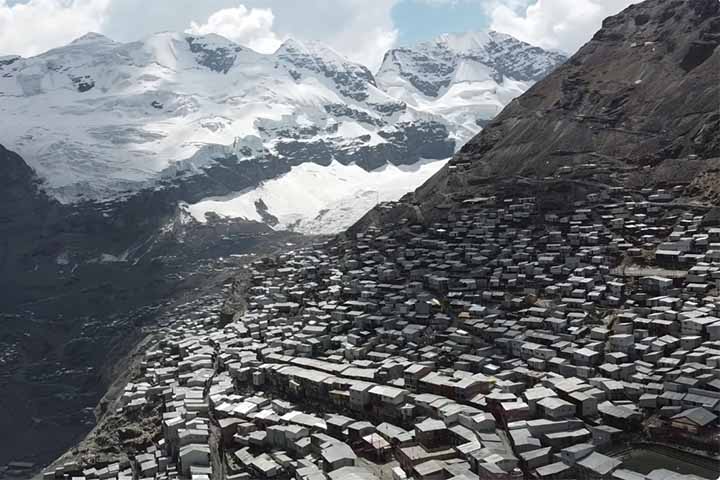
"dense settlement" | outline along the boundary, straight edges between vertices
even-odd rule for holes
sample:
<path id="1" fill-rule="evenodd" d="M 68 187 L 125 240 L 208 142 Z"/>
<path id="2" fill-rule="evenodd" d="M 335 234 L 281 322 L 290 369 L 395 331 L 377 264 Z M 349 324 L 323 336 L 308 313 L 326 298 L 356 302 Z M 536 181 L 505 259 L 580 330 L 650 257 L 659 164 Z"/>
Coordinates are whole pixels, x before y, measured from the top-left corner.
<path id="1" fill-rule="evenodd" d="M 702 478 L 665 469 L 640 472 L 624 465 L 624 458 L 640 443 L 664 448 L 681 447 L 709 460 L 720 448 L 720 226 L 711 222 L 712 207 L 675 200 L 683 188 L 630 190 L 608 186 L 555 213 L 540 212 L 536 198 L 492 196 L 465 199 L 446 211 L 443 221 L 424 225 L 406 221 L 257 261 L 248 267 L 241 285 L 246 307 L 226 315 L 209 312 L 197 319 L 179 318 L 163 328 L 162 338 L 144 353 L 139 375 L 128 384 L 114 408 L 129 420 L 151 417 L 158 430 L 150 443 L 138 449 L 129 429 L 121 440 L 133 445 L 126 456 L 102 464 L 79 458 L 55 464 L 43 474 L 48 479 L 230 479 L 363 480 L 382 479 L 461 480 L 522 478 L 543 479 L 688 480 Z"/>

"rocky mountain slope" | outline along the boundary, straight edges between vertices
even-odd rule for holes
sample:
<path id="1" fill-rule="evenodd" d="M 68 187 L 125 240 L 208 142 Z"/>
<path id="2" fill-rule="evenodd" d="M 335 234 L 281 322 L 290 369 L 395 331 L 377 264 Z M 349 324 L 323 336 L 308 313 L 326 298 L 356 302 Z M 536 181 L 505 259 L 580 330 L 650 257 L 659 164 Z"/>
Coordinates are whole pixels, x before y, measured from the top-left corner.
<path id="1" fill-rule="evenodd" d="M 464 146 L 448 165 L 416 191 L 412 201 L 427 207 L 474 196 L 499 180 L 510 182 L 531 179 L 591 178 L 582 171 L 599 171 L 605 180 L 640 188 L 644 186 L 665 187 L 685 185 L 684 195 L 717 203 L 720 199 L 720 25 L 720 3 L 713 0 L 647 0 L 605 20 L 600 31 L 567 62 L 512 102 L 483 131 Z"/>
<path id="2" fill-rule="evenodd" d="M 465 145 L 446 166 L 413 193 L 391 208 L 384 206 L 371 212 L 354 227 L 359 230 L 375 223 L 411 218 L 427 222 L 458 202 L 493 194 L 499 189 L 542 195 L 555 206 L 575 201 L 594 187 L 618 185 L 634 188 L 675 188 L 679 196 L 690 202 L 697 200 L 720 205 L 720 5 L 716 0 L 647 0 L 605 20 L 593 38 L 565 63 L 508 105 L 484 130 Z"/>
<path id="3" fill-rule="evenodd" d="M 43 190 L 62 203 L 118 201 L 140 192 L 193 184 L 194 195 L 178 199 L 187 203 L 255 188 L 260 182 L 278 177 L 309 161 L 328 167 L 334 161 L 371 171 L 389 164 L 410 165 L 424 159 L 447 159 L 507 102 L 565 59 L 497 33 L 444 37 L 431 44 L 390 52 L 377 78 L 365 67 L 351 62 L 321 44 L 288 40 L 272 55 L 263 55 L 216 35 L 198 36 L 163 32 L 138 42 L 119 43 L 97 34 L 89 34 L 67 45 L 32 58 L 4 57 L 0 60 L 0 113 L 6 120 L 0 142 L 22 156 L 42 179 Z M 414 79 L 432 69 L 446 73 L 436 79 L 432 91 L 403 90 L 402 78 Z M 232 177 L 222 187 L 207 176 L 219 167 Z M 270 216 L 256 209 L 248 219 L 272 219 L 275 205 L 267 204 Z M 355 198 L 359 184 L 345 184 L 346 193 Z M 277 225 L 286 228 L 293 223 L 291 214 Z M 323 204 L 312 216 L 329 207 Z"/>

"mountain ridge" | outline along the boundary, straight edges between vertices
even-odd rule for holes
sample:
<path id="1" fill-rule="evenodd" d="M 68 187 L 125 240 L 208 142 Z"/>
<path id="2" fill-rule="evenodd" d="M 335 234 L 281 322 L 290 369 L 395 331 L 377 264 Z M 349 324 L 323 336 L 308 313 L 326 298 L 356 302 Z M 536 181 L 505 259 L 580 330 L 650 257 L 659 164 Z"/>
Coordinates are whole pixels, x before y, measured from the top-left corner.
<path id="1" fill-rule="evenodd" d="M 378 87 L 374 73 L 316 42 L 285 41 L 274 54 L 262 54 L 214 34 L 202 36 L 164 32 L 133 42 L 121 43 L 92 32 L 66 45 L 30 58 L 12 57 L 0 62 L 0 113 L 12 120 L 0 141 L 7 147 L 19 153 L 44 181 L 43 189 L 63 203 L 122 199 L 144 189 L 160 188 L 174 178 L 201 175 L 218 162 L 237 157 L 239 170 L 253 162 L 265 170 L 277 164 L 293 166 L 309 161 L 328 166 L 332 158 L 346 165 L 354 163 L 369 171 L 388 163 L 409 165 L 424 159 L 447 159 L 470 131 L 442 112 L 434 112 L 393 97 Z M 527 86 L 522 85 L 498 96 L 488 95 L 493 106 L 479 116 L 493 116 L 497 104 L 507 101 Z M 475 133 L 488 118 L 482 118 L 470 128 Z"/>
<path id="2" fill-rule="evenodd" d="M 410 104 L 448 118 L 455 124 L 459 143 L 463 144 L 473 136 L 510 101 L 546 75 L 567 58 L 559 54 L 543 50 L 504 34 L 492 31 L 457 34 L 446 34 L 412 47 L 403 47 L 392 49 L 387 53 L 376 77 L 381 88 L 396 97 Z"/>
<path id="3" fill-rule="evenodd" d="M 686 157 L 705 159 L 720 157 L 720 88 L 716 80 L 720 65 L 720 3 L 709 0 L 687 0 L 679 2 L 657 0 L 631 6 L 616 16 L 607 18 L 591 41 L 561 67 L 516 99 L 477 136 L 465 145 L 441 176 L 455 165 L 463 165 L 466 173 L 480 178 L 516 175 L 538 177 L 557 175 L 559 169 L 605 160 L 618 166 L 655 167 L 669 160 Z M 697 54 L 700 44 L 704 47 L 701 59 Z M 421 186 L 420 195 L 429 189 Z"/>

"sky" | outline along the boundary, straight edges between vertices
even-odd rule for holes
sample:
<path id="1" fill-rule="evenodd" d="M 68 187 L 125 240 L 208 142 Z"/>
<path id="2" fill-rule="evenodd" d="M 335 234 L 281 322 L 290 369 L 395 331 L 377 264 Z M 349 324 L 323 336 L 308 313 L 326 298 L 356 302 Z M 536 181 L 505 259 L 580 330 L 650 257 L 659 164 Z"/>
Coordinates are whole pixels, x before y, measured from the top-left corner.
<path id="1" fill-rule="evenodd" d="M 442 33 L 474 31 L 492 29 L 510 34 L 522 40 L 542 47 L 572 53 L 585 43 L 600 26 L 601 20 L 640 0 L 0 0 L 0 56 L 11 54 L 30 56 L 64 45 L 90 31 L 101 33 L 117 41 L 135 41 L 161 31 L 175 31 L 199 34 L 216 33 L 261 52 L 270 54 L 286 39 L 291 37 L 301 41 L 312 40 L 323 42 L 350 59 L 377 70 L 387 49 L 427 41 Z"/>

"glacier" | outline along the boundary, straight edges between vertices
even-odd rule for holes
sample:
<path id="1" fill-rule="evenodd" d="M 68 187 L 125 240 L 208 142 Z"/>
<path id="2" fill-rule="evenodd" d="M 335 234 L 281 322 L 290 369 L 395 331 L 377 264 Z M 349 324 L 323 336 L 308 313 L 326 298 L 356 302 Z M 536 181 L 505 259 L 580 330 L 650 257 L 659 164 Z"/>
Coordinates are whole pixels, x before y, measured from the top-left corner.
<path id="1" fill-rule="evenodd" d="M 213 213 L 226 218 L 241 218 L 247 220 L 263 221 L 263 216 L 258 207 L 260 201 L 279 222 L 273 228 L 311 234 L 333 234 L 344 230 L 353 224 L 378 203 L 399 200 L 403 195 L 417 187 L 439 170 L 449 159 L 437 160 L 424 160 L 412 165 L 387 165 L 368 171 L 354 164 L 344 165 L 334 161 L 327 167 L 312 163 L 306 163 L 292 168 L 290 172 L 253 188 L 225 198 L 210 198 L 186 207 L 193 217 L 202 222 L 207 221 L 206 214 Z"/>
<path id="2" fill-rule="evenodd" d="M 69 44 L 30 58 L 0 56 L 0 114 L 5 118 L 0 143 L 20 154 L 42 180 L 42 190 L 63 203 L 112 201 L 129 197 L 143 190 L 165 188 L 182 179 L 199 177 L 219 163 L 238 172 L 254 168 L 263 170 L 261 184 L 237 193 L 229 204 L 212 200 L 188 199 L 197 218 L 205 220 L 204 209 L 211 205 L 229 216 L 257 219 L 253 199 L 263 198 L 281 228 L 328 232 L 358 215 L 376 191 L 384 201 L 400 194 L 389 183 L 411 190 L 424 180 L 432 169 L 474 135 L 506 105 L 565 59 L 497 32 L 444 35 L 430 42 L 389 50 L 376 74 L 319 43 L 286 40 L 274 54 L 261 54 L 215 34 L 200 36 L 166 31 L 135 42 L 121 43 L 91 32 Z M 305 180 L 304 190 L 318 192 L 302 198 L 307 207 L 280 200 L 280 188 L 301 189 Z M 316 186 L 316 180 L 336 184 Z M 385 185 L 381 175 L 393 180 Z"/>

